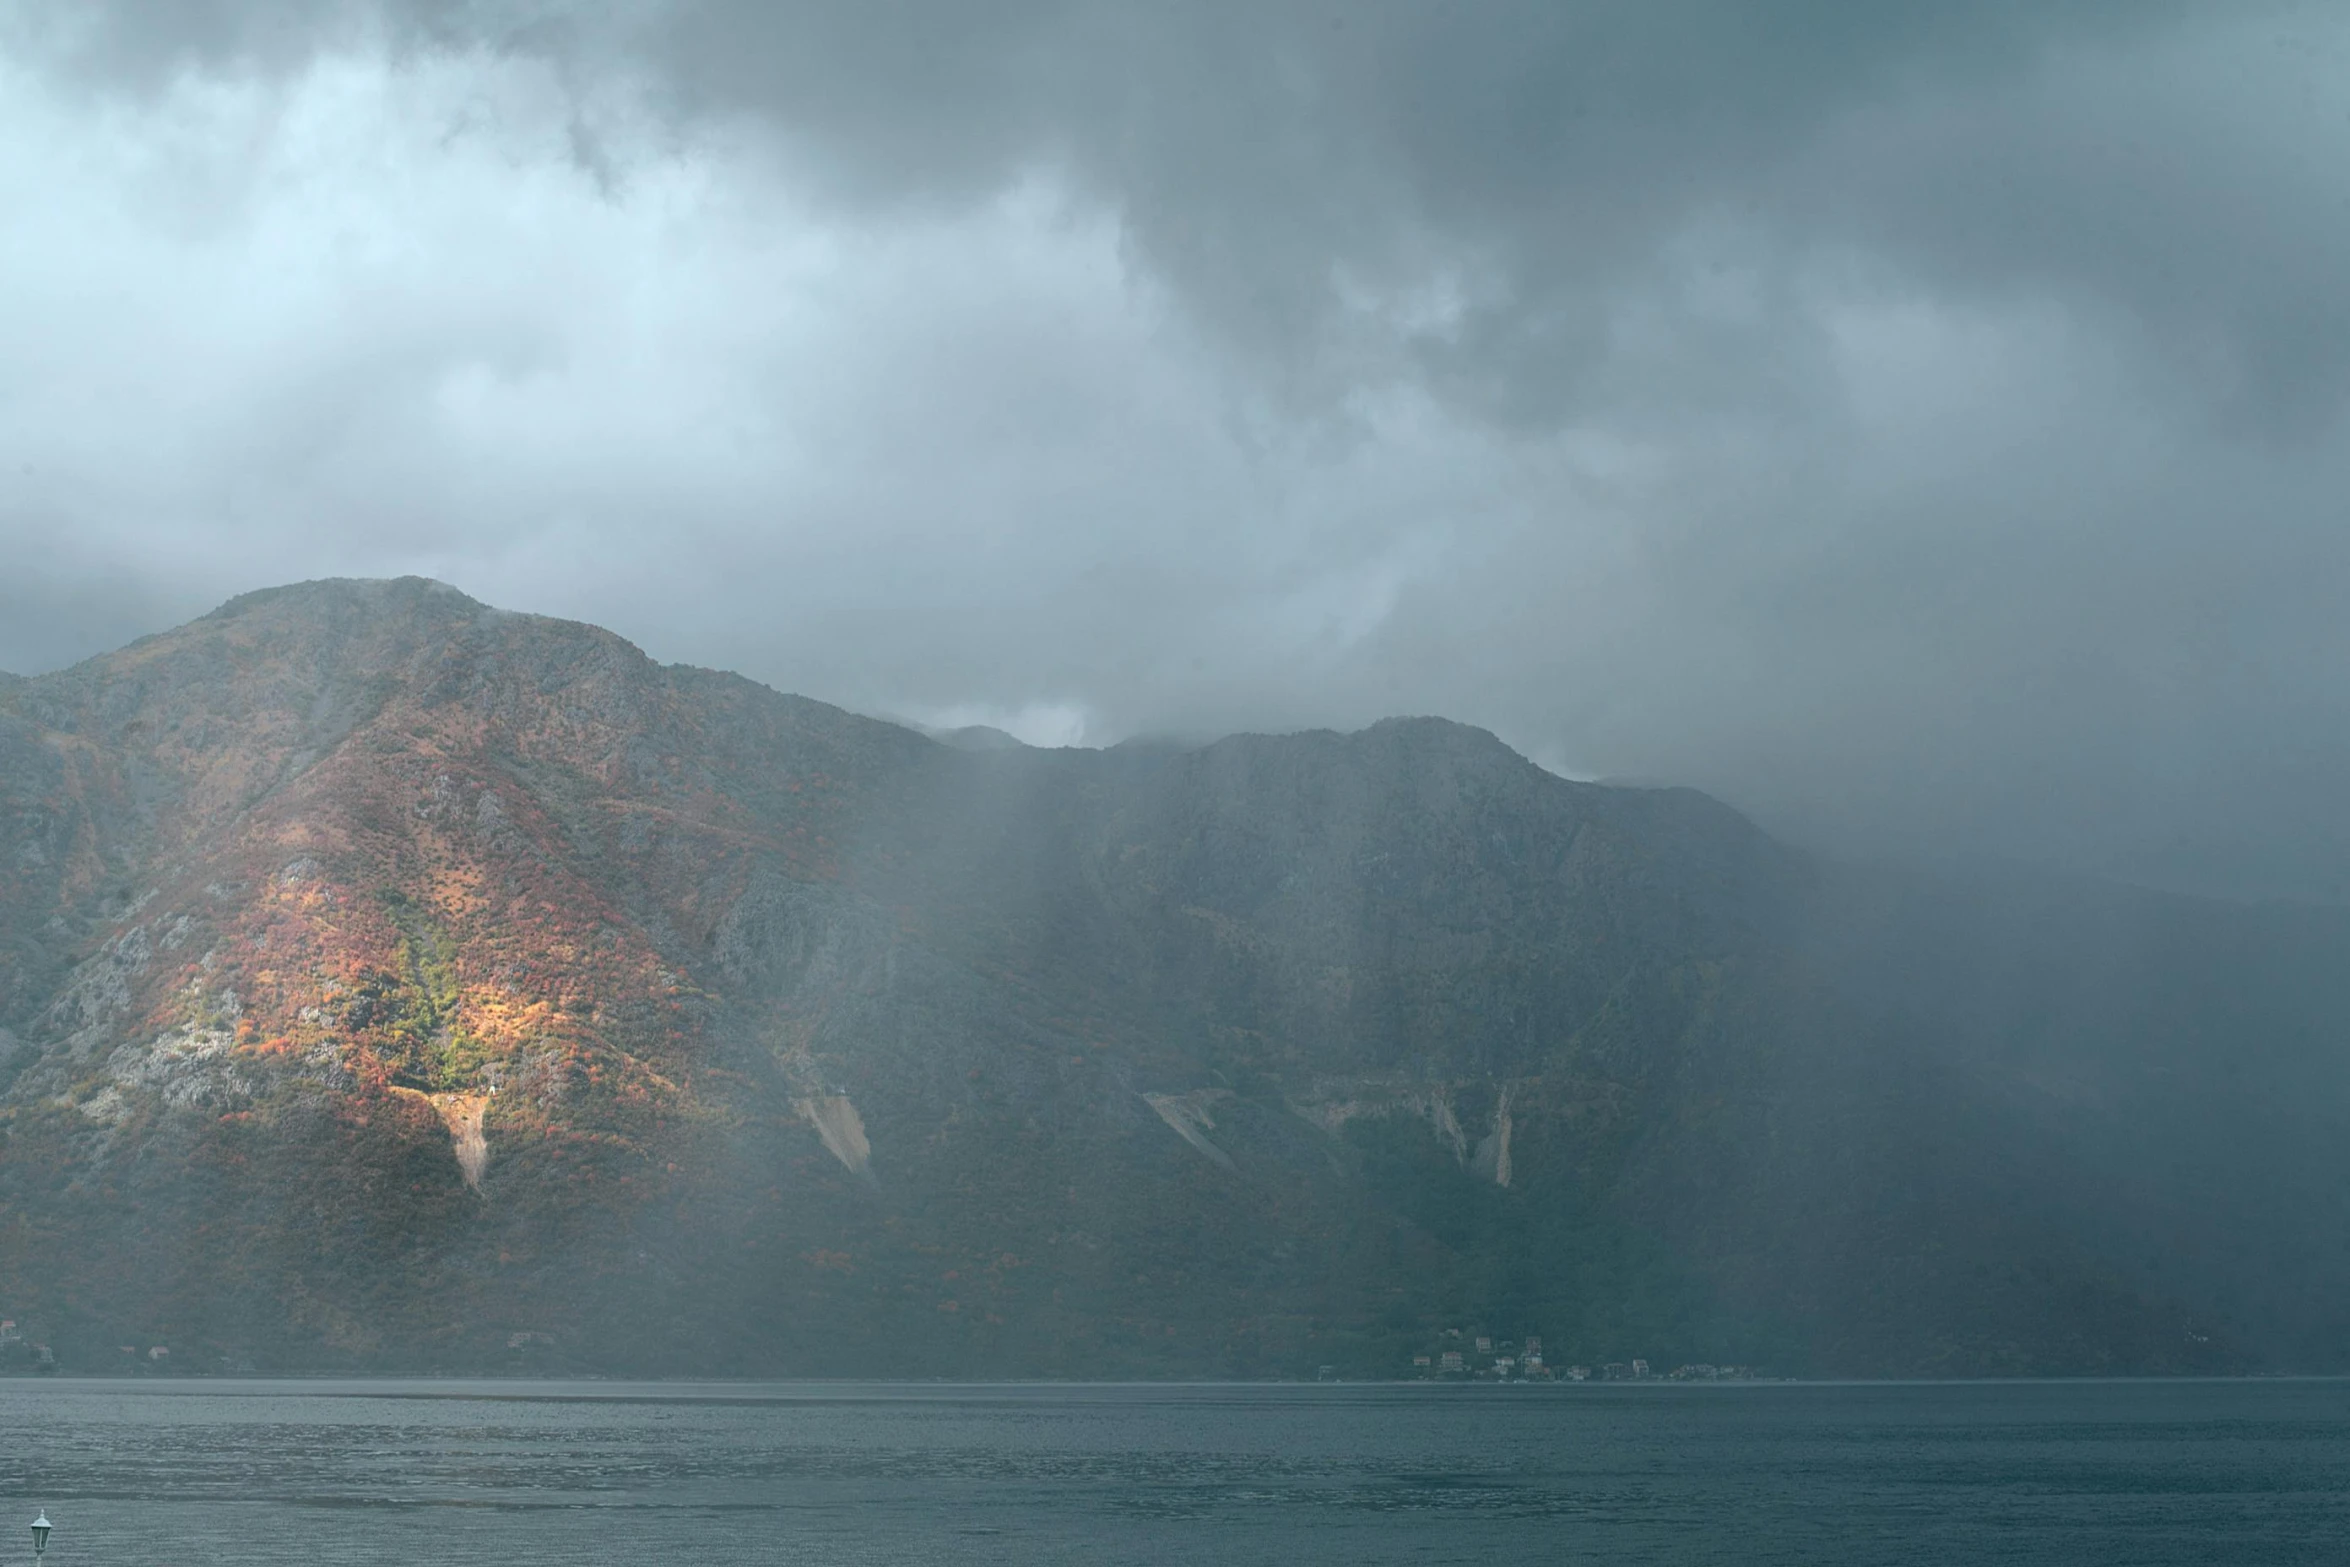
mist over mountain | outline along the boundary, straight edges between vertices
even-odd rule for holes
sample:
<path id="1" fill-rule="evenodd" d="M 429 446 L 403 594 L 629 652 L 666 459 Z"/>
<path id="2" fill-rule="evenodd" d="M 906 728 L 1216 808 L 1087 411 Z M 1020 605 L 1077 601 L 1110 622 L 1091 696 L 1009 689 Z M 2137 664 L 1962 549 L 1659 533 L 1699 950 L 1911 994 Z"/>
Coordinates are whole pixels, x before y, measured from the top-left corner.
<path id="1" fill-rule="evenodd" d="M 718 672 L 659 664 L 595 627 L 495 611 L 435 582 L 328 581 L 246 595 L 194 623 L 51 675 L 0 678 L 0 1305 L 82 1367 L 157 1345 L 175 1366 L 914 1375 L 1400 1375 L 1447 1328 L 1544 1338 L 1553 1361 L 1739 1362 L 1787 1372 L 1954 1374 L 2340 1368 L 2350 1351 L 2350 913 L 2223 903 L 2054 879 L 1937 879 L 1830 863 L 1786 847 L 1701 793 L 1571 783 L 1446 720 L 1099 751 L 1035 749 L 971 728 L 938 739 Z"/>

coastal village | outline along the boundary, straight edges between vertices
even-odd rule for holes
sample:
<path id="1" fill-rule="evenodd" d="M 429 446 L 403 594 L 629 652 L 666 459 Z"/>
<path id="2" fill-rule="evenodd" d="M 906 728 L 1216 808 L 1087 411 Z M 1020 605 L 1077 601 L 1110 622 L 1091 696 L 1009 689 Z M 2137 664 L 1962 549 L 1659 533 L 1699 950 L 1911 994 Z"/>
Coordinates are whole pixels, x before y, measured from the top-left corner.
<path id="1" fill-rule="evenodd" d="M 1421 1380 L 1554 1381 L 1581 1382 L 1750 1380 L 1753 1367 L 1688 1362 L 1660 1372 L 1645 1357 L 1593 1365 L 1580 1364 L 1554 1365 L 1545 1359 L 1542 1337 L 1530 1334 L 1518 1341 L 1447 1327 L 1438 1343 L 1412 1356 L 1412 1377 Z"/>
<path id="2" fill-rule="evenodd" d="M 1757 1375 L 1751 1366 L 1688 1362 L 1662 1371 L 1640 1356 L 1619 1362 L 1554 1365 L 1546 1358 L 1542 1337 L 1532 1334 L 1515 1340 L 1448 1327 L 1433 1345 L 1410 1357 L 1410 1379 L 1428 1381 L 1565 1382 L 1675 1382 L 1751 1380 Z M 50 1346 L 30 1340 L 14 1318 L 0 1317 L 0 1375 L 55 1374 L 60 1367 Z M 211 1367 L 174 1367 L 168 1346 L 122 1345 L 116 1370 L 136 1373 L 207 1372 Z M 555 1339 L 544 1332 L 516 1332 L 509 1337 L 508 1351 L 519 1358 L 536 1359 L 530 1352 L 551 1349 Z M 255 1369 L 250 1361 L 224 1359 L 219 1369 L 230 1374 L 250 1374 Z M 1337 1380 L 1336 1367 L 1322 1366 L 1318 1380 Z"/>
<path id="3" fill-rule="evenodd" d="M 0 1375 L 15 1373 L 50 1373 L 56 1370 L 55 1356 L 47 1345 L 30 1342 L 15 1319 L 0 1316 Z"/>
<path id="4" fill-rule="evenodd" d="M 1555 1365 L 1546 1358 L 1542 1337 L 1531 1334 L 1516 1340 L 1447 1327 L 1432 1346 L 1411 1356 L 1410 1379 L 1428 1381 L 1567 1382 L 1674 1382 L 1752 1380 L 1757 1375 L 1751 1366 L 1688 1362 L 1662 1371 L 1640 1356 L 1619 1362 Z M 30 1340 L 16 1319 L 0 1316 L 0 1375 L 53 1374 L 60 1368 L 50 1346 Z M 211 1367 L 174 1367 L 168 1346 L 122 1345 L 116 1370 L 136 1373 L 207 1372 Z M 516 1332 L 509 1337 L 508 1351 L 518 1357 L 536 1359 L 529 1352 L 551 1349 L 554 1337 L 542 1332 Z M 249 1360 L 224 1360 L 219 1369 L 232 1374 L 249 1374 L 255 1369 Z M 1336 1367 L 1320 1367 L 1319 1380 L 1337 1380 Z"/>

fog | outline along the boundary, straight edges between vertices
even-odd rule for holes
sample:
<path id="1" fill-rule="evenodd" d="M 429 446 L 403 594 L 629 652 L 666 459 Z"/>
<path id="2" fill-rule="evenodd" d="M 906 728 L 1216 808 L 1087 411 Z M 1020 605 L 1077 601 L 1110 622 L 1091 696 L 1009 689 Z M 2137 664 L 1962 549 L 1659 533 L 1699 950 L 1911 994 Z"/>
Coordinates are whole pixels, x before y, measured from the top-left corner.
<path id="1" fill-rule="evenodd" d="M 1441 714 L 1483 725 L 1556 771 L 1699 784 L 1794 838 L 1847 854 L 2046 865 L 2227 894 L 2341 899 L 2350 886 L 2345 377 L 2350 371 L 2350 18 L 2338 6 L 1561 4 L 298 4 L 215 0 L 169 7 L 0 5 L 0 669 L 53 669 L 266 584 L 324 575 L 432 574 L 496 604 L 609 624 L 661 658 L 734 668 L 784 688 L 930 724 L 994 723 L 1046 745 Z"/>

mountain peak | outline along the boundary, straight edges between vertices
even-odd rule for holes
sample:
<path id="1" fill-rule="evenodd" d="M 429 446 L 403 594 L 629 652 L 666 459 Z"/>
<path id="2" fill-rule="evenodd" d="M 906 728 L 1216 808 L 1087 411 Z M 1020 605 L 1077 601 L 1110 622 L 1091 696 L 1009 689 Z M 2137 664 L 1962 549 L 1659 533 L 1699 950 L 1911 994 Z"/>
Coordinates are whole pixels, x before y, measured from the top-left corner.
<path id="1" fill-rule="evenodd" d="M 393 578 L 322 578 L 264 588 L 238 595 L 200 618 L 196 624 L 238 621 L 272 615 L 337 613 L 471 615 L 485 612 L 489 608 L 450 584 L 435 579 L 412 575 Z"/>
<path id="2" fill-rule="evenodd" d="M 1531 768 L 1535 765 L 1488 729 L 1429 714 L 1386 717 L 1357 732 L 1357 737 L 1368 742 L 1404 747 L 1416 751 L 1438 752 L 1466 759 L 1477 758 Z"/>
<path id="3" fill-rule="evenodd" d="M 958 750 L 977 752 L 998 752 L 1030 749 L 1027 744 L 1005 730 L 990 725 L 969 725 L 949 730 L 933 731 L 931 737 L 946 745 Z"/>

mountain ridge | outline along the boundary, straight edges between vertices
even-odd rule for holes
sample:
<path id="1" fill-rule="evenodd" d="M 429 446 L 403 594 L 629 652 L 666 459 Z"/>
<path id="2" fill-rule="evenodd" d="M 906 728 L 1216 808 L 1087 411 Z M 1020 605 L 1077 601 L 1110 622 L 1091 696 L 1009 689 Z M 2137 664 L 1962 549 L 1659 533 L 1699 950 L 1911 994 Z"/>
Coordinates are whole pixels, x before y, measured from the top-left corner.
<path id="1" fill-rule="evenodd" d="M 1832 865 L 1787 847 L 1702 793 L 1573 783 L 1446 719 L 1103 751 L 959 746 L 721 672 L 659 663 L 600 627 L 490 609 L 441 584 L 405 579 L 267 588 L 108 656 L 0 688 L 0 1082 L 0 1302 L 87 1366 L 136 1340 L 198 1365 L 827 1374 L 1143 1375 L 1400 1374 L 1449 1327 L 1482 1326 L 1594 1362 L 1649 1357 L 1865 1374 L 2325 1369 L 2339 1363 L 2350 1205 L 2333 1043 L 2349 1011 L 2350 920 L 2068 885 L 2026 894 Z"/>

